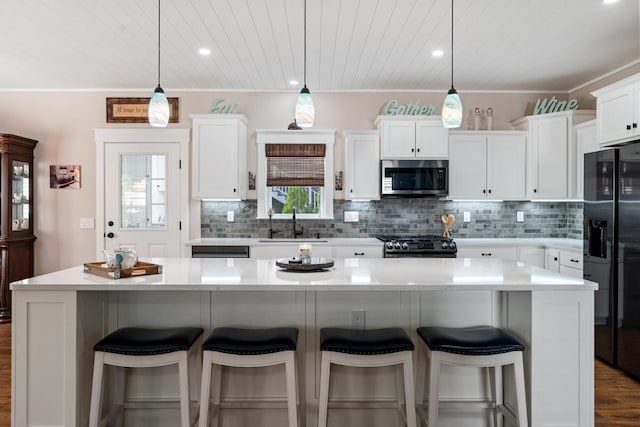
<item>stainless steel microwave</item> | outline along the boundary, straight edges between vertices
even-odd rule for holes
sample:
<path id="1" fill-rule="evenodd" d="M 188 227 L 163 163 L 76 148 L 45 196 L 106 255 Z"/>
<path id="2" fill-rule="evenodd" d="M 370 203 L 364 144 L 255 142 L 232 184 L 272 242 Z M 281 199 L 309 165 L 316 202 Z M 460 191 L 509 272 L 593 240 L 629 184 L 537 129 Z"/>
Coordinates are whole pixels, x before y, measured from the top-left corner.
<path id="1" fill-rule="evenodd" d="M 448 160 L 381 160 L 381 193 L 382 197 L 389 196 L 422 197 L 446 197 L 448 194 Z"/>

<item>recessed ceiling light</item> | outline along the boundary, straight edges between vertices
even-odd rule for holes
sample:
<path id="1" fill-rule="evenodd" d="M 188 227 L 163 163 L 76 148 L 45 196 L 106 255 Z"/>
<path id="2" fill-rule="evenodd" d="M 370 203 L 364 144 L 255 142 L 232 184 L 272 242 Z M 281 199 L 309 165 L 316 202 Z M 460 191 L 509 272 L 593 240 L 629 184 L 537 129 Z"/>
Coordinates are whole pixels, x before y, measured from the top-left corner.
<path id="1" fill-rule="evenodd" d="M 444 55 L 444 51 L 440 49 L 439 49 L 432 51 L 432 56 L 435 57 L 442 57 Z"/>
<path id="2" fill-rule="evenodd" d="M 299 84 L 299 81 L 295 80 L 290 80 L 289 83 L 290 85 L 295 86 Z"/>
<path id="3" fill-rule="evenodd" d="M 211 54 L 211 53 L 210 49 L 206 48 L 200 48 L 199 51 L 200 55 L 205 56 L 207 56 Z"/>

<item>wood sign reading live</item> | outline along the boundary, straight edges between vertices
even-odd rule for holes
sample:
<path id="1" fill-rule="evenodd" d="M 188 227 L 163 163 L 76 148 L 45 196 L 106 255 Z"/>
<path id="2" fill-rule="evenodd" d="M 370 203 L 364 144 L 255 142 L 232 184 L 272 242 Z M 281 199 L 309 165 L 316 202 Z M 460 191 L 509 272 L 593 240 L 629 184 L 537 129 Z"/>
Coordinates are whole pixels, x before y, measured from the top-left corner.
<path id="1" fill-rule="evenodd" d="M 562 101 L 558 100 L 554 95 L 550 100 L 547 98 L 537 100 L 533 113 L 534 115 L 550 113 L 563 111 L 578 110 L 579 106 L 577 99 L 572 99 L 568 101 Z"/>
<path id="2" fill-rule="evenodd" d="M 431 104 L 422 106 L 419 101 L 415 101 L 411 103 L 403 104 L 398 105 L 398 100 L 392 99 L 383 106 L 382 111 L 384 115 L 435 115 L 435 106 Z"/>

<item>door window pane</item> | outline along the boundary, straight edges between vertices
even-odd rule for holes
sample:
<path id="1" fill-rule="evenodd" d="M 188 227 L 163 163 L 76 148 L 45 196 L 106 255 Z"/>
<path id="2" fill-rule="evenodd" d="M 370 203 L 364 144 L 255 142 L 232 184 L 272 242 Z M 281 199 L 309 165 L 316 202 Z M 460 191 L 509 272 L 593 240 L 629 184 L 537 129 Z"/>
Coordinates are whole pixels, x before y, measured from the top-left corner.
<path id="1" fill-rule="evenodd" d="M 120 195 L 121 211 L 120 223 L 122 228 L 131 229 L 166 229 L 166 155 L 162 154 L 149 155 L 135 154 L 123 154 L 120 161 L 121 175 Z"/>

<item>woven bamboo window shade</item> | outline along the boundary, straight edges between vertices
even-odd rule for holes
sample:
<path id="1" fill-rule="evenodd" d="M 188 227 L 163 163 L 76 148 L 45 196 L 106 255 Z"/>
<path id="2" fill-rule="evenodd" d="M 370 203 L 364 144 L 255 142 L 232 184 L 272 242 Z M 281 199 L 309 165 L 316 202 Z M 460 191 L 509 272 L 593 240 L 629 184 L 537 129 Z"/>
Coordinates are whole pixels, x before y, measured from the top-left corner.
<path id="1" fill-rule="evenodd" d="M 326 148 L 324 144 L 265 144 L 265 152 L 267 159 L 267 186 L 324 186 L 325 159 L 325 152 Z"/>

